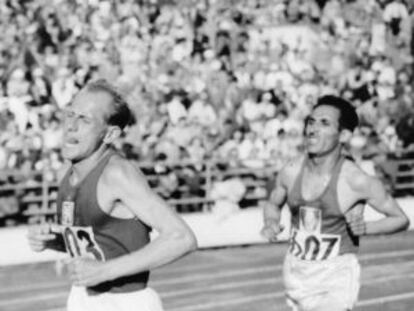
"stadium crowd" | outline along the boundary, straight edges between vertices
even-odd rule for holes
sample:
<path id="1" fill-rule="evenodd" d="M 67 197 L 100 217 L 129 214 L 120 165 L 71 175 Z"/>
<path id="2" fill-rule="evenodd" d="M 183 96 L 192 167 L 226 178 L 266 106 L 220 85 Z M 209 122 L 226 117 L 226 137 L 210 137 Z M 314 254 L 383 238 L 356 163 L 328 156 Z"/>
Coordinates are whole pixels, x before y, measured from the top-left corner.
<path id="1" fill-rule="evenodd" d="M 358 109 L 362 125 L 351 141 L 350 148 L 356 158 L 371 158 L 381 164 L 388 153 L 395 153 L 413 143 L 414 118 L 412 97 L 414 1 L 388 0 L 254 0 L 232 1 L 228 0 L 182 1 L 155 0 L 85 1 L 7 0 L 0 3 L 2 39 L 0 43 L 0 168 L 21 171 L 44 170 L 55 171 L 62 163 L 60 154 L 62 109 L 69 103 L 76 92 L 91 79 L 104 78 L 113 82 L 126 94 L 137 121 L 129 127 L 127 135 L 117 144 L 129 157 L 146 162 L 165 160 L 171 162 L 213 160 L 224 161 L 230 167 L 244 166 L 254 168 L 270 165 L 277 167 L 287 158 L 295 156 L 301 150 L 303 121 L 318 97 L 327 94 L 337 94 L 349 99 Z"/>

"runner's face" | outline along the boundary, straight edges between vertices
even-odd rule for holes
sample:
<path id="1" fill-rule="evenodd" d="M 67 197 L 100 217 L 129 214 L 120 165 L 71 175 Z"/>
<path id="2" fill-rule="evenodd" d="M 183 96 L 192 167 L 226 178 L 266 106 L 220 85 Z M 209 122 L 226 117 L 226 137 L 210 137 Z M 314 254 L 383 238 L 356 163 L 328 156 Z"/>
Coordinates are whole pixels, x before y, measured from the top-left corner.
<path id="1" fill-rule="evenodd" d="M 70 106 L 64 111 L 64 138 L 62 150 L 63 157 L 73 162 L 78 162 L 89 157 L 104 143 L 104 138 L 107 132 L 108 126 L 106 122 L 107 117 L 111 108 L 111 96 L 103 92 L 91 92 L 83 91 L 78 94 Z"/>
<path id="2" fill-rule="evenodd" d="M 338 109 L 328 106 L 318 106 L 311 114 L 308 120 L 305 133 L 305 142 L 307 150 L 310 155 L 320 156 L 325 155 L 333 151 L 340 143 L 340 136 L 339 121 L 340 113 Z"/>

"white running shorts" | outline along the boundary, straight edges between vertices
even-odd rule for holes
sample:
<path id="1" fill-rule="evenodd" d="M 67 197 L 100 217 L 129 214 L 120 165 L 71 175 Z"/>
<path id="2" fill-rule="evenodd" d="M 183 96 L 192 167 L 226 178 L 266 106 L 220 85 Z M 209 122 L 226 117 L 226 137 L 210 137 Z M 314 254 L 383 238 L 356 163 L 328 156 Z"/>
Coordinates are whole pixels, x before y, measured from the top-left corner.
<path id="1" fill-rule="evenodd" d="M 308 261 L 299 259 L 289 254 L 285 257 L 284 268 L 284 280 L 288 305 L 295 311 L 340 311 L 351 310 L 354 306 L 357 300 L 360 286 L 360 266 L 357 258 L 355 254 L 346 254 L 338 256 L 332 259 L 321 261 Z"/>
<path id="2" fill-rule="evenodd" d="M 92 310 L 107 311 L 163 311 L 162 303 L 157 293 L 152 288 L 146 288 L 142 290 L 128 293 L 107 293 L 91 296 L 88 295 L 85 287 L 72 286 L 67 303 L 67 311 L 94 311 Z"/>

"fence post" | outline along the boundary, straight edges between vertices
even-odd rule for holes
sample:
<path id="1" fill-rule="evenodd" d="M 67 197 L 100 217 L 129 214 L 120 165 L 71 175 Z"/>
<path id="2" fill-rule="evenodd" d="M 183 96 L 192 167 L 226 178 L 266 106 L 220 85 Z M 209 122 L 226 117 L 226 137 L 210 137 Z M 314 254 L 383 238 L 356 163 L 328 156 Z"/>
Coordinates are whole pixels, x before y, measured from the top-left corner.
<path id="1" fill-rule="evenodd" d="M 46 176 L 46 170 L 42 170 L 42 193 L 41 214 L 43 214 L 43 218 L 42 216 L 41 219 L 43 223 L 46 222 L 48 208 L 49 206 L 49 187 Z"/>
<path id="2" fill-rule="evenodd" d="M 205 188 L 205 199 L 209 200 L 212 186 L 212 161 L 207 159 L 205 167 L 206 172 L 205 177 L 206 175 Z M 208 203 L 204 203 L 203 206 L 203 212 L 209 211 L 208 210 Z"/>

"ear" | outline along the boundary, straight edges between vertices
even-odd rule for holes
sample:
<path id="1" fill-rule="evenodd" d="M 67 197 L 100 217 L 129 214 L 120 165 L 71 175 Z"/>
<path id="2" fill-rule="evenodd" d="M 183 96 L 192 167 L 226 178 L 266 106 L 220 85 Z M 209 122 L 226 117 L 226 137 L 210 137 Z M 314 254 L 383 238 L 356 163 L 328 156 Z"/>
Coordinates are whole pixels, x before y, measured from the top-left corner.
<path id="1" fill-rule="evenodd" d="M 339 139 L 340 143 L 345 144 L 349 143 L 349 142 L 353 135 L 351 131 L 347 129 L 342 129 L 340 133 Z"/>
<path id="2" fill-rule="evenodd" d="M 117 139 L 121 136 L 122 132 L 121 128 L 118 126 L 109 126 L 107 130 L 103 140 L 105 144 L 111 144 Z"/>

